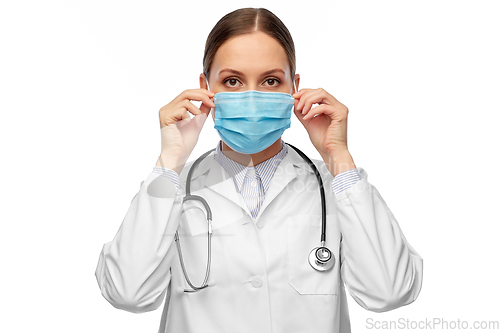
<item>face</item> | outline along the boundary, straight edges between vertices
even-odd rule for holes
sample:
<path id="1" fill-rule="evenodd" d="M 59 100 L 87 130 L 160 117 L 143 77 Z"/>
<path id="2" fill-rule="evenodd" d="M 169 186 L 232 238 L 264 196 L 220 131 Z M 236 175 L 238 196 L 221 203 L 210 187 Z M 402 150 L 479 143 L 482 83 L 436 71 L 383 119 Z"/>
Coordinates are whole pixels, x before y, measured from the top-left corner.
<path id="1" fill-rule="evenodd" d="M 283 92 L 291 94 L 295 92 L 294 85 L 292 82 L 288 59 L 284 50 L 280 43 L 268 35 L 259 31 L 238 36 L 230 39 L 218 48 L 211 67 L 209 85 L 209 90 L 215 93 L 222 92 L 237 92 L 250 90 L 254 90 L 268 92 Z M 206 84 L 205 75 L 201 73 L 200 78 L 200 87 L 208 89 Z M 298 90 L 299 75 L 295 75 L 294 81 Z M 212 117 L 216 116 L 212 111 Z"/>

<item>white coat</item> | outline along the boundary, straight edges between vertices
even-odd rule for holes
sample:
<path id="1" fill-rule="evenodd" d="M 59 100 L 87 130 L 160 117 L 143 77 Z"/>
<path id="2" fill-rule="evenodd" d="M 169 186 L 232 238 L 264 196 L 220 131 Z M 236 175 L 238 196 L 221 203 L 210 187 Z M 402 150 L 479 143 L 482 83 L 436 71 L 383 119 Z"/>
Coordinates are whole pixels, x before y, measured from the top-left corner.
<path id="1" fill-rule="evenodd" d="M 181 187 L 177 190 L 170 179 L 151 172 L 142 183 L 114 239 L 103 246 L 95 274 L 103 296 L 116 308 L 136 313 L 156 310 L 165 298 L 159 332 L 206 333 L 276 333 L 313 332 L 317 333 L 350 332 L 345 286 L 355 301 L 365 309 L 377 312 L 387 311 L 413 302 L 419 294 L 422 283 L 423 260 L 406 240 L 395 218 L 375 187 L 368 182 L 366 170 L 358 167 L 362 180 L 336 196 L 330 187 L 333 178 L 321 160 L 313 160 L 323 177 L 327 211 L 327 245 L 334 254 L 336 262 L 332 271 L 318 272 L 308 262 L 309 252 L 319 245 L 321 230 L 321 205 L 317 179 L 307 163 L 291 148 L 288 152 L 276 170 L 259 214 L 254 220 L 230 177 L 214 158 L 213 152 L 199 164 L 192 178 L 192 193 L 203 196 L 210 204 L 213 215 L 211 286 L 195 293 L 186 293 L 182 290 L 189 287 L 183 275 L 174 238 L 175 230 L 179 230 L 182 252 L 191 282 L 199 286 L 205 275 L 207 255 L 207 226 L 203 212 L 195 208 L 203 205 L 189 201 L 182 206 L 185 182 L 191 163 L 187 164 L 181 174 Z"/>

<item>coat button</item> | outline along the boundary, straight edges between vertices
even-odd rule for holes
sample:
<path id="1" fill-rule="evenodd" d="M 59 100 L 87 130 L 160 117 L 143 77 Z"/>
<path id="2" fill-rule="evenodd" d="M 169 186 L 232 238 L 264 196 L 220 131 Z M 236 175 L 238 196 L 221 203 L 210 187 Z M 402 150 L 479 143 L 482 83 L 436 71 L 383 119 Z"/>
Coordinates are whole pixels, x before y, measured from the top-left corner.
<path id="1" fill-rule="evenodd" d="M 251 281 L 252 285 L 256 288 L 260 288 L 263 284 L 263 281 L 261 277 L 255 276 L 257 277 L 253 277 Z"/>

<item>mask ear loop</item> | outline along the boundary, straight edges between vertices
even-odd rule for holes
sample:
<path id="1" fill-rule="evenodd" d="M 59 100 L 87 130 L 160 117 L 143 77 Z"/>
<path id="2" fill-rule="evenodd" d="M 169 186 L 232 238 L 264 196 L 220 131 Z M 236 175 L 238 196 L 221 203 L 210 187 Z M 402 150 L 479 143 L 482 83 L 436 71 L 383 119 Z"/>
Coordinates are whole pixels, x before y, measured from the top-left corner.
<path id="1" fill-rule="evenodd" d="M 209 85 L 207 78 L 205 78 L 205 79 L 207 86 L 207 90 L 210 91 L 211 91 Z M 213 109 L 213 114 L 215 114 L 215 109 L 214 108 L 210 108 Z M 215 98 L 214 96 L 214 100 L 215 102 Z"/>
<path id="2" fill-rule="evenodd" d="M 211 91 L 209 85 L 207 78 L 205 78 L 205 79 L 207 86 L 207 90 L 210 91 Z M 214 99 L 215 101 L 215 96 Z"/>
<path id="3" fill-rule="evenodd" d="M 296 82 L 294 79 L 293 84 L 295 89 L 295 93 L 298 92 L 297 85 L 296 87 Z"/>
<path id="4" fill-rule="evenodd" d="M 207 90 L 210 91 L 210 89 L 209 84 L 207 79 L 205 77 L 205 79 L 207 86 Z"/>

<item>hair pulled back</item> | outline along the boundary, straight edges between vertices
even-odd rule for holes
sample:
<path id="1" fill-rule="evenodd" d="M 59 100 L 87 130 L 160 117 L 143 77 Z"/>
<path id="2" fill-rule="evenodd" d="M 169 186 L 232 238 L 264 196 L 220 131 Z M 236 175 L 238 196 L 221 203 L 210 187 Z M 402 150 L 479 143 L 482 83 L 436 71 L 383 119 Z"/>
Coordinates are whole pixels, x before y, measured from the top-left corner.
<path id="1" fill-rule="evenodd" d="M 294 79 L 296 66 L 295 48 L 291 34 L 283 23 L 278 17 L 268 10 L 264 8 L 242 8 L 229 13 L 220 19 L 211 31 L 207 38 L 203 60 L 203 72 L 208 80 L 210 73 L 210 69 L 216 53 L 220 46 L 231 38 L 256 31 L 260 31 L 265 33 L 279 42 L 285 50 L 289 63 L 291 76 L 291 80 Z"/>

